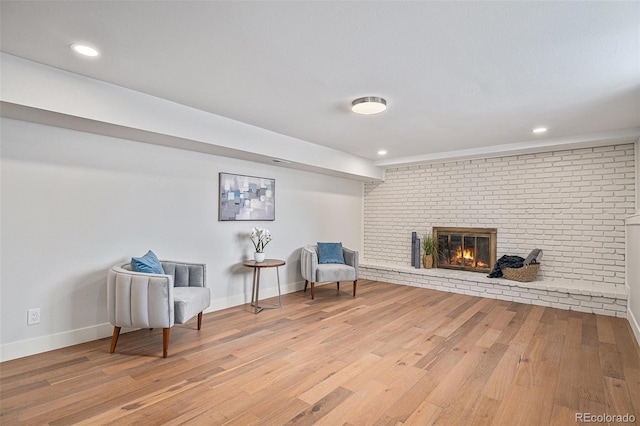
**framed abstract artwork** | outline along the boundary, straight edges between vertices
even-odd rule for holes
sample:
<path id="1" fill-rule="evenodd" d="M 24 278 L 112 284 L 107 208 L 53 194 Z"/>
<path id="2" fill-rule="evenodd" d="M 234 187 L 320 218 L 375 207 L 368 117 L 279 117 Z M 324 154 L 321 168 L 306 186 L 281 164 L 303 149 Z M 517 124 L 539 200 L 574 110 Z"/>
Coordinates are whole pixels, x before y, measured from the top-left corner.
<path id="1" fill-rule="evenodd" d="M 219 221 L 271 221 L 275 220 L 275 179 L 239 175 L 221 172 L 219 175 Z"/>

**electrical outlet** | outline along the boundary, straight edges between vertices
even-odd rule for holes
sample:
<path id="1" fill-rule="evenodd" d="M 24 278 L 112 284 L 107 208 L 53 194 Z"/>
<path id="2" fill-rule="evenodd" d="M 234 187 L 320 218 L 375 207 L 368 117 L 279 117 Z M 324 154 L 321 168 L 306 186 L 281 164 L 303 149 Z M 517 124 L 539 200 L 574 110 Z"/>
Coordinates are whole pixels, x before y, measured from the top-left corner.
<path id="1" fill-rule="evenodd" d="M 34 308 L 32 309 L 28 309 L 27 325 L 32 325 L 39 324 L 40 322 L 40 308 Z"/>

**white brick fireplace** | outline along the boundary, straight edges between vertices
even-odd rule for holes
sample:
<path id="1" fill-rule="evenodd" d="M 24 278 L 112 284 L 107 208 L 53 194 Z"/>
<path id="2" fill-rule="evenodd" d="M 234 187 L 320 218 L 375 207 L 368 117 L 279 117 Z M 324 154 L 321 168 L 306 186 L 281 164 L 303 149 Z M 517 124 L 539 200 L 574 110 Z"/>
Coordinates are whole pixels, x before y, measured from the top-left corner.
<path id="1" fill-rule="evenodd" d="M 635 213 L 635 176 L 634 143 L 599 147 L 391 168 L 386 169 L 385 181 L 366 183 L 364 189 L 364 245 L 361 277 L 410 285 L 415 285 L 488 297 L 622 316 L 626 315 L 625 266 L 625 218 Z M 525 257 L 535 247 L 543 250 L 542 266 L 537 280 L 531 283 L 518 283 L 502 279 L 487 279 L 486 275 L 472 272 L 416 270 L 410 267 L 412 230 L 421 236 L 434 226 L 498 228 L 497 257 L 507 254 Z"/>

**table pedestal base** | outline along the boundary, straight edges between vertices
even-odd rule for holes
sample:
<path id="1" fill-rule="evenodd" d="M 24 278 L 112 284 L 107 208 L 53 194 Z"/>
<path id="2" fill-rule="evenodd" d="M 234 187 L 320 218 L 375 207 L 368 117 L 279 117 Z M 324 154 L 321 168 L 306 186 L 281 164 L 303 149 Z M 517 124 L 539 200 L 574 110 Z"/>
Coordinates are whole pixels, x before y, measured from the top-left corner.
<path id="1" fill-rule="evenodd" d="M 251 307 L 254 307 L 254 313 L 256 314 L 260 312 L 264 309 L 276 309 L 282 307 L 281 298 L 281 292 L 279 272 L 279 266 L 285 265 L 284 261 L 273 259 L 267 259 L 263 262 L 247 261 L 243 262 L 243 266 L 254 267 L 253 275 L 252 290 Z M 278 305 L 271 305 L 259 306 L 259 292 L 261 268 L 275 267 L 277 275 L 278 295 Z"/>

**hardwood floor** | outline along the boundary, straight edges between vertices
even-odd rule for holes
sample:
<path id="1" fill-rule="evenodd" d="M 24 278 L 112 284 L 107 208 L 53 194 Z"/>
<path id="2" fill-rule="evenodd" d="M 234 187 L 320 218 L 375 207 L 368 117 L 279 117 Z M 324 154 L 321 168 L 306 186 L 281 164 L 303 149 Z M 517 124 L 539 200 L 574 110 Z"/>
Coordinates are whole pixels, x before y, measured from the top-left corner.
<path id="1" fill-rule="evenodd" d="M 141 330 L 121 335 L 115 354 L 109 355 L 110 338 L 0 364 L 0 422 L 4 425 L 132 424 L 279 425 L 287 424 L 350 425 L 483 425 L 575 425 L 577 413 L 640 416 L 640 352 L 626 320 L 370 281 L 359 280 L 357 299 L 351 298 L 349 285 L 338 295 L 334 284 L 317 288 L 315 301 L 301 291 L 283 296 L 283 307 L 254 315 L 246 305 L 204 315 L 202 330 L 198 333 L 195 321 L 172 328 L 168 359 L 162 359 L 162 330 Z"/>

